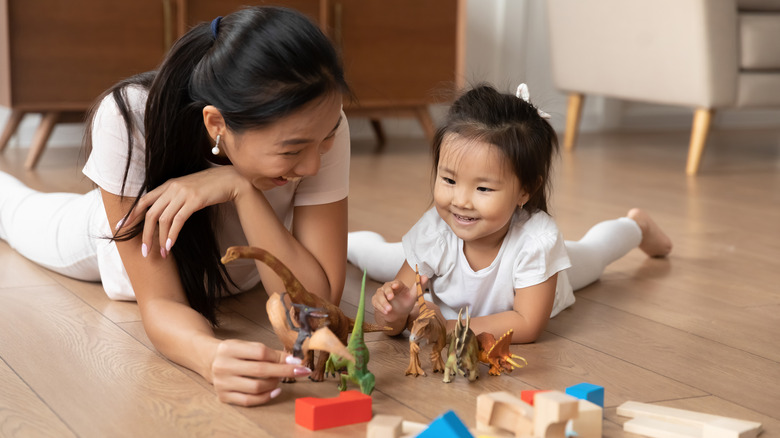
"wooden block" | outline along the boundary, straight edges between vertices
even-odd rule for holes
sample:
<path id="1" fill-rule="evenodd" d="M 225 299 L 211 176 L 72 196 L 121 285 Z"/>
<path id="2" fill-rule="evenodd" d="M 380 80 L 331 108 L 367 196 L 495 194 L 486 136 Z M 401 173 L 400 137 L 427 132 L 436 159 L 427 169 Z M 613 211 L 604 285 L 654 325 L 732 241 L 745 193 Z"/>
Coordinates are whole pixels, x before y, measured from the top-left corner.
<path id="1" fill-rule="evenodd" d="M 476 419 L 477 429 L 486 432 L 495 432 L 497 429 L 512 432 L 518 437 L 522 435 L 531 435 L 533 431 L 534 408 L 527 403 L 507 392 L 494 392 L 481 394 L 477 398 Z"/>
<path id="2" fill-rule="evenodd" d="M 754 438 L 762 431 L 761 423 L 708 414 L 644 403 L 630 401 L 624 403 L 618 407 L 617 414 L 621 416 L 649 418 L 686 425 L 694 426 L 702 430 L 702 435 L 706 424 L 708 437 L 727 438 Z"/>
<path id="3" fill-rule="evenodd" d="M 567 388 L 566 389 L 565 393 L 580 399 L 587 400 L 604 408 L 604 387 L 589 383 L 581 383 Z"/>
<path id="4" fill-rule="evenodd" d="M 572 430 L 576 433 L 578 438 L 602 438 L 603 415 L 603 411 L 602 407 L 587 400 L 578 400 L 578 416 L 572 420 Z"/>
<path id="5" fill-rule="evenodd" d="M 548 390 L 523 390 L 520 397 L 521 399 L 522 400 L 532 406 L 534 405 L 534 397 L 536 393 L 547 391 Z"/>
<path id="6" fill-rule="evenodd" d="M 565 431 L 568 420 L 578 417 L 579 399 L 558 391 L 547 391 L 535 394 L 534 401 L 534 436 L 537 438 L 565 438 Z"/>
<path id="7" fill-rule="evenodd" d="M 402 427 L 403 419 L 401 416 L 383 415 L 377 415 L 368 423 L 367 430 L 367 438 L 399 438 L 403 432 Z"/>
<path id="8" fill-rule="evenodd" d="M 653 438 L 701 438 L 701 428 L 697 426 L 670 422 L 648 417 L 638 417 L 625 422 L 623 426 L 625 432 L 647 436 Z"/>
<path id="9" fill-rule="evenodd" d="M 355 390 L 343 391 L 336 398 L 322 398 L 306 397 L 297 399 L 295 403 L 295 423 L 311 430 L 316 430 L 370 421 L 372 414 L 372 401 L 371 397 Z"/>
<path id="10" fill-rule="evenodd" d="M 429 425 L 429 427 L 416 437 L 420 438 L 473 438 L 473 436 L 455 413 L 451 410 L 438 417 Z"/>

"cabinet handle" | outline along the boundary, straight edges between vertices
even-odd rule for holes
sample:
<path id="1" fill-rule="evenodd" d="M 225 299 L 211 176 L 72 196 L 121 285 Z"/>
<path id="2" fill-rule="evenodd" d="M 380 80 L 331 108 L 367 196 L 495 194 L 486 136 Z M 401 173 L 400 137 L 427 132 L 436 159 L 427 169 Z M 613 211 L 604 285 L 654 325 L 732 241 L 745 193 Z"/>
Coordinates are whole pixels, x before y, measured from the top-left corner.
<path id="1" fill-rule="evenodd" d="M 163 42 L 164 52 L 167 52 L 173 44 L 173 14 L 172 9 L 171 0 L 162 0 L 163 12 Z"/>
<path id="2" fill-rule="evenodd" d="M 342 45 L 342 13 L 343 7 L 340 2 L 336 2 L 333 7 L 334 11 L 334 44 L 341 49 Z"/>

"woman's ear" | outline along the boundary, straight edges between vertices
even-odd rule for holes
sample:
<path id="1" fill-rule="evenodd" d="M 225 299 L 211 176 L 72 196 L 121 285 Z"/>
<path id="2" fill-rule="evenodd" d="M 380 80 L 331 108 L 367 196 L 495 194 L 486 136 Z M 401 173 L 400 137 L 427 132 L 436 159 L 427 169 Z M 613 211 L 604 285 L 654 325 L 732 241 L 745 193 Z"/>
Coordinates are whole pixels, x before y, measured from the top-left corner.
<path id="1" fill-rule="evenodd" d="M 211 138 L 216 139 L 217 135 L 225 135 L 226 127 L 225 121 L 220 111 L 214 105 L 208 105 L 203 108 L 203 118 L 204 124 Z"/>

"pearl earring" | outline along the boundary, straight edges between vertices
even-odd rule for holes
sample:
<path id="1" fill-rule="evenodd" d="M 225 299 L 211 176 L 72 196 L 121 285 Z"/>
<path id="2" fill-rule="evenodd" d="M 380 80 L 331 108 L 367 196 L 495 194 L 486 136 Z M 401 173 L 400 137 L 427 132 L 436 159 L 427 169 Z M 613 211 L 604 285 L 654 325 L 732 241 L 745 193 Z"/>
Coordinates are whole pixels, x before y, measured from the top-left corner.
<path id="1" fill-rule="evenodd" d="M 215 146 L 211 149 L 211 153 L 216 156 L 220 154 L 219 144 L 221 139 L 221 135 L 218 134 L 216 137 Z"/>

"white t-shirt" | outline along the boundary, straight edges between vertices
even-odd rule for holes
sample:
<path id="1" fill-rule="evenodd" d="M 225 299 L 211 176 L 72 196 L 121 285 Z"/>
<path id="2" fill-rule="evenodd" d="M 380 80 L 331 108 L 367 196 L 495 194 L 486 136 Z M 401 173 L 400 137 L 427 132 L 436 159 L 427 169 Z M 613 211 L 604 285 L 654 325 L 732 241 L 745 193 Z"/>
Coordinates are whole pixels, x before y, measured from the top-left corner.
<path id="1" fill-rule="evenodd" d="M 432 293 L 426 297 L 439 306 L 445 319 L 457 319 L 459 310 L 468 306 L 470 316 L 484 316 L 512 310 L 514 306 L 514 290 L 518 289 L 540 284 L 558 272 L 556 293 L 551 317 L 575 302 L 574 295 L 565 270 L 571 266 L 564 244 L 564 240 L 555 223 L 549 215 L 540 211 L 531 215 L 523 209 L 515 213 L 498 254 L 490 266 L 475 272 L 468 263 L 463 251 L 463 242 L 440 217 L 434 207 L 427 211 L 402 239 L 406 259 L 412 268 L 417 264 L 420 274 L 430 277 Z"/>
<path id="2" fill-rule="evenodd" d="M 348 195 L 349 179 L 350 144 L 348 123 L 342 112 L 343 121 L 337 130 L 333 148 L 321 157 L 321 168 L 317 175 L 303 178 L 297 182 L 274 188 L 263 192 L 279 219 L 289 230 L 292 226 L 293 210 L 295 206 L 326 204 L 344 199 Z M 82 172 L 102 189 L 116 195 L 120 195 L 127 158 L 127 131 L 115 101 L 110 94 L 100 104 L 92 124 L 92 151 Z M 113 226 L 109 224 L 101 201 L 99 211 L 97 243 L 98 263 L 103 286 L 110 298 L 120 300 L 134 300 L 135 296 L 127 274 L 122 263 L 115 243 L 105 238 L 111 236 Z M 127 104 L 136 129 L 133 133 L 133 147 L 128 175 L 125 185 L 124 196 L 135 196 L 143 185 L 145 170 L 145 146 L 143 120 L 148 91 L 141 86 L 129 86 L 127 90 Z M 232 202 L 219 205 L 220 226 L 216 232 L 221 254 L 231 245 L 248 245 Z M 225 266 L 241 291 L 247 289 L 259 283 L 259 275 L 253 260 L 237 260 Z"/>

